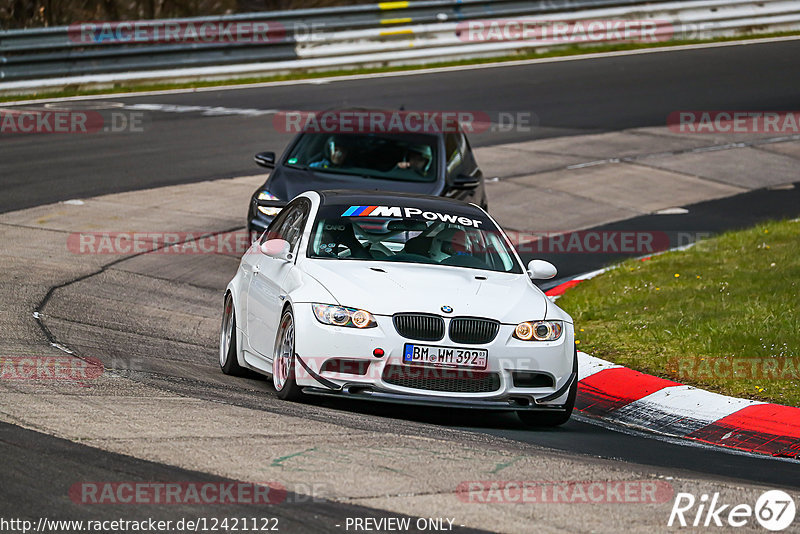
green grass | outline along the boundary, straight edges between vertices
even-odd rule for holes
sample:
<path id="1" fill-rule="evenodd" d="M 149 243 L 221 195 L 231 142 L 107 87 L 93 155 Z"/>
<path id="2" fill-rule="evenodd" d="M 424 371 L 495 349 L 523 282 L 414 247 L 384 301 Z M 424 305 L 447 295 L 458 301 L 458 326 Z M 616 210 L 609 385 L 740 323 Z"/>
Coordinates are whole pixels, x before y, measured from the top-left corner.
<path id="1" fill-rule="evenodd" d="M 688 250 L 671 252 L 643 261 L 633 259 L 568 291 L 558 302 L 575 319 L 578 347 L 589 354 L 645 372 L 729 395 L 800 406 L 800 221 L 768 222 L 751 229 L 727 233 L 701 242 Z"/>
<path id="2" fill-rule="evenodd" d="M 308 72 L 300 71 L 282 75 L 241 78 L 219 81 L 204 81 L 173 83 L 126 83 L 100 88 L 67 87 L 62 90 L 12 95 L 0 95 L 0 102 L 10 102 L 22 100 L 60 98 L 83 95 L 93 95 L 210 87 L 216 87 L 229 85 L 252 84 L 293 80 L 312 79 L 324 77 L 379 73 L 389 73 L 442 67 L 471 65 L 586 54 L 709 43 L 792 36 L 800 35 L 797 31 L 753 34 L 702 40 L 676 40 L 653 43 L 622 43 L 607 45 L 568 45 L 550 48 L 546 50 L 528 52 L 497 57 L 428 63 L 423 65 L 389 66 L 385 67 L 344 69 L 316 72 Z"/>

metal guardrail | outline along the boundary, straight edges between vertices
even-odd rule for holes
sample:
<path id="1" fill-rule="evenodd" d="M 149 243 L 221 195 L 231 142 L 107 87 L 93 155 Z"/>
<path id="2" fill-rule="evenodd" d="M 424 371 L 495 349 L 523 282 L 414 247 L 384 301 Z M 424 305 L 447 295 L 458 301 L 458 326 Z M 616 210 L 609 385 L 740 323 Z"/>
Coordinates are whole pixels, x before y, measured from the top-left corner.
<path id="1" fill-rule="evenodd" d="M 207 79 L 253 76 L 302 69 L 317 70 L 341 67 L 415 63 L 508 54 L 558 45 L 538 39 L 506 39 L 472 42 L 463 38 L 464 21 L 504 20 L 537 21 L 546 20 L 575 21 L 647 19 L 658 22 L 657 34 L 663 39 L 691 39 L 733 35 L 749 32 L 800 30 L 800 0 L 731 0 L 657 1 L 642 5 L 640 0 L 425 0 L 411 2 L 399 1 L 350 6 L 153 21 L 136 21 L 137 28 L 144 28 L 144 38 L 131 40 L 98 38 L 96 33 L 85 39 L 78 25 L 0 32 L 0 91 L 71 84 L 113 83 L 117 81 Z M 147 33 L 169 25 L 198 26 L 205 23 L 233 27 L 232 38 L 226 42 L 166 42 Z M 256 23 L 272 32 L 266 38 L 252 39 Z M 597 44 L 611 39 L 596 39 Z"/>
<path id="2" fill-rule="evenodd" d="M 141 27 L 151 27 L 169 22 L 183 24 L 260 22 L 278 24 L 287 29 L 284 37 L 260 43 L 248 43 L 248 35 L 234 34 L 236 43 L 164 44 L 157 42 L 138 42 L 133 44 L 122 41 L 82 42 L 74 40 L 75 27 L 68 26 L 0 32 L 0 81 L 138 70 L 290 60 L 299 57 L 295 49 L 297 43 L 307 41 L 310 33 L 324 33 L 327 37 L 341 31 L 365 29 L 372 30 L 407 24 L 435 24 L 444 21 L 518 16 L 584 9 L 594 6 L 632 4 L 642 0 L 542 0 L 533 2 L 472 0 L 428 0 L 416 2 L 395 2 L 327 8 L 269 12 L 222 16 L 136 22 Z"/>

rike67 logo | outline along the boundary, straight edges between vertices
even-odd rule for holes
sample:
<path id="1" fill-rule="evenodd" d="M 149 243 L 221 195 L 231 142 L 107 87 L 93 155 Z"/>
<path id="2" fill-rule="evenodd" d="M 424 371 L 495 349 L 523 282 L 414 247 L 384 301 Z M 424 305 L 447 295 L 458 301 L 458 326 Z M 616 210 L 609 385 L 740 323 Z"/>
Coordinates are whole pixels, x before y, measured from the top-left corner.
<path id="1" fill-rule="evenodd" d="M 793 523 L 796 513 L 796 506 L 793 498 L 785 492 L 780 490 L 770 490 L 759 496 L 754 506 L 747 504 L 736 504 L 722 503 L 719 493 L 715 493 L 711 496 L 703 493 L 698 500 L 693 494 L 680 492 L 676 496 L 667 526 L 692 527 L 741 527 L 753 524 L 753 518 L 762 527 L 770 531 L 781 531 L 787 529 Z"/>

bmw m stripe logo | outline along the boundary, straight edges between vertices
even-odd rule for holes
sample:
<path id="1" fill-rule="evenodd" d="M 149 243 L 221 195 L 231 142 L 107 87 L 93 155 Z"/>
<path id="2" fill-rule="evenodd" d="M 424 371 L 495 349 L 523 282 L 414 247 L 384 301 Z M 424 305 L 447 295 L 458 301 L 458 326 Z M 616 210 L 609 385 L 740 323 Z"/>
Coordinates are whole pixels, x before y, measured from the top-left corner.
<path id="1" fill-rule="evenodd" d="M 350 206 L 342 215 L 343 217 L 350 216 L 367 216 L 378 207 L 376 206 Z"/>

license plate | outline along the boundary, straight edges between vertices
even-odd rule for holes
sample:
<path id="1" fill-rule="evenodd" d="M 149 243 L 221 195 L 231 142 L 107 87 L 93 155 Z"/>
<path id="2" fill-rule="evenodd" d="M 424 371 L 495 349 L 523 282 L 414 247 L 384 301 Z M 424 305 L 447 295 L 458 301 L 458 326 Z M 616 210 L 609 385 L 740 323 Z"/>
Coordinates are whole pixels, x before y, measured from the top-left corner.
<path id="1" fill-rule="evenodd" d="M 485 369 L 487 365 L 488 349 L 479 349 L 433 346 L 413 344 L 405 344 L 403 361 L 407 364 L 421 364 L 434 366 Z"/>

